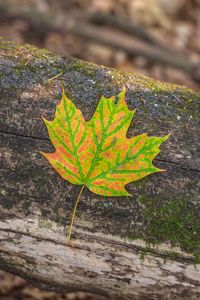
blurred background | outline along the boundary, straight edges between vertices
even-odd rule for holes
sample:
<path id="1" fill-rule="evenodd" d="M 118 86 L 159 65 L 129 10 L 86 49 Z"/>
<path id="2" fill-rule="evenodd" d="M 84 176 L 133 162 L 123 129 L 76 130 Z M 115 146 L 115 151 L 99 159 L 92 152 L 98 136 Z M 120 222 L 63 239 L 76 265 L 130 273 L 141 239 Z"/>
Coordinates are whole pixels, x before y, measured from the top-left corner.
<path id="1" fill-rule="evenodd" d="M 3 38 L 15 41 L 28 43 L 51 50 L 62 55 L 68 55 L 128 72 L 134 72 L 152 77 L 152 78 L 188 86 L 196 90 L 200 88 L 200 0 L 77 0 L 0 0 L 0 34 Z M 61 294 L 43 291 L 29 285 L 25 280 L 10 274 L 0 271 L 0 300 L 12 300 L 16 299 L 25 300 L 59 300 L 63 299 L 72 300 L 102 300 L 102 297 L 88 295 L 83 293 Z"/>
<path id="2" fill-rule="evenodd" d="M 200 0 L 74 0 L 0 0 L 0 36 L 12 40 L 29 43 L 34 45 L 52 50 L 62 55 L 68 55 L 129 72 L 137 72 L 157 79 L 188 86 L 194 89 L 198 89 L 200 85 Z"/>

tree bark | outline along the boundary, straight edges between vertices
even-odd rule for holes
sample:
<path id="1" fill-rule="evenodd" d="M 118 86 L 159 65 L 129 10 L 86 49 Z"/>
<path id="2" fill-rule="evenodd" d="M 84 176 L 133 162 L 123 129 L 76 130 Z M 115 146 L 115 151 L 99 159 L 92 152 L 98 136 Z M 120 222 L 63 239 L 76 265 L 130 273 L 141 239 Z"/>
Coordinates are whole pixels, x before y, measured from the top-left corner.
<path id="1" fill-rule="evenodd" d="M 74 59 L 61 57 L 45 50 L 35 48 L 29 45 L 22 45 L 0 40 L 0 97 L 1 109 L 0 126 L 1 148 L 0 238 L 0 268 L 24 277 L 40 287 L 60 291 L 75 291 L 79 290 L 124 299 L 194 299 L 199 299 L 200 295 L 200 179 L 199 135 L 200 137 L 199 114 L 200 94 L 189 89 L 155 81 L 145 77 L 130 73 L 123 73 L 115 70 Z M 150 135 L 162 135 L 172 132 L 170 139 L 162 145 L 161 154 L 153 161 L 157 167 L 164 168 L 166 172 L 151 175 L 127 186 L 133 198 L 119 197 L 103 197 L 93 194 L 85 189 L 81 197 L 76 216 L 73 233 L 74 247 L 69 246 L 66 239 L 75 200 L 80 189 L 61 179 L 39 152 L 54 151 L 40 115 L 50 120 L 54 116 L 56 104 L 60 101 L 62 84 L 68 95 L 83 113 L 86 120 L 91 117 L 101 96 L 117 95 L 125 84 L 127 91 L 127 102 L 130 109 L 136 108 L 136 116 L 130 127 L 128 136 L 146 132 Z"/>

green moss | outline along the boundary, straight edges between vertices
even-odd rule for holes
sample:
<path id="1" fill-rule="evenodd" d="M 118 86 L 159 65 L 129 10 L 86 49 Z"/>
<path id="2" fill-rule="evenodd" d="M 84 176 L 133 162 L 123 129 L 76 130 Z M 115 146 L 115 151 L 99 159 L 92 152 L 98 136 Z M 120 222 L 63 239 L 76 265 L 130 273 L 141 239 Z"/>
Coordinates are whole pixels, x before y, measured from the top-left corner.
<path id="1" fill-rule="evenodd" d="M 166 91 L 170 92 L 174 91 L 176 89 L 180 89 L 180 86 L 174 84 L 158 81 L 156 81 L 150 78 L 144 77 L 146 80 L 146 87 L 147 87 L 151 90 L 155 92 L 153 93 L 166 92 Z"/>
<path id="2" fill-rule="evenodd" d="M 150 245 L 155 245 L 161 242 L 170 242 L 172 246 L 180 246 L 185 252 L 192 253 L 197 261 L 200 261 L 200 220 L 192 206 L 188 206 L 184 199 L 177 199 L 171 200 L 166 203 L 159 201 L 152 200 L 150 203 L 149 199 L 147 203 L 142 197 L 139 201 L 141 208 L 141 213 L 143 221 L 143 228 L 141 237 Z"/>
<path id="3" fill-rule="evenodd" d="M 137 91 L 137 87 L 140 90 L 148 90 L 156 92 L 171 91 L 179 87 L 173 84 L 156 81 L 148 77 L 141 75 L 133 73 L 125 73 L 118 70 L 113 69 L 109 68 L 108 70 L 107 68 L 107 72 L 111 77 L 113 85 L 118 85 L 119 87 L 123 86 L 125 82 L 130 82 L 130 78 L 132 78 L 132 84 L 135 88 Z"/>
<path id="4" fill-rule="evenodd" d="M 4 54 L 8 57 L 14 57 L 21 60 L 21 59 L 26 61 L 26 63 L 30 60 L 31 62 L 31 59 L 37 60 L 38 59 L 42 59 L 51 57 L 56 56 L 56 55 L 49 51 L 45 49 L 38 49 L 37 47 L 27 44 L 20 44 L 10 41 L 2 40 L 4 39 L 0 38 L 0 48 L 2 51 L 2 53 L 0 54 L 4 55 Z"/>
<path id="5" fill-rule="evenodd" d="M 6 56 L 6 58 L 9 58 L 15 62 L 15 67 L 14 65 L 13 70 L 17 76 L 19 76 L 25 72 L 27 70 L 28 70 L 35 73 L 41 72 L 41 65 L 39 69 L 38 64 L 38 63 L 50 60 L 56 60 L 58 56 L 55 54 L 45 49 L 38 49 L 38 48 L 28 44 L 22 44 L 22 45 L 14 42 L 8 41 L 6 41 L 0 38 L 0 46 L 1 54 L 2 56 Z M 44 64 L 42 66 L 44 69 Z"/>
<path id="6" fill-rule="evenodd" d="M 74 61 L 71 66 L 73 70 L 79 71 L 80 72 L 90 78 L 96 77 L 95 76 L 95 72 L 98 68 L 98 66 L 92 63 L 86 62 L 81 60 L 77 60 L 78 59 L 74 60 Z"/>
<path id="7" fill-rule="evenodd" d="M 22 206 L 22 210 L 26 216 L 29 212 L 29 208 L 31 207 L 31 200 L 24 200 Z"/>
<path id="8" fill-rule="evenodd" d="M 43 219 L 39 219 L 39 225 L 38 223 L 39 227 L 49 229 L 53 228 L 52 227 L 52 222 L 49 220 Z"/>

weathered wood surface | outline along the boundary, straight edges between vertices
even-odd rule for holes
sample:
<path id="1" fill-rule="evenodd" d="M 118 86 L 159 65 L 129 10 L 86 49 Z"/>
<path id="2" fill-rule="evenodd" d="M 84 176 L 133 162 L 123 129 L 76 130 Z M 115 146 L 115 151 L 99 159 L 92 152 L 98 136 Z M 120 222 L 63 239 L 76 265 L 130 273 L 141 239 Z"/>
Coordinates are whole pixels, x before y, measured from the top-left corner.
<path id="1" fill-rule="evenodd" d="M 199 259 L 200 245 L 200 160 L 199 151 L 200 137 L 199 114 L 200 94 L 184 88 L 158 82 L 133 74 L 124 74 L 115 70 L 83 62 L 73 58 L 63 58 L 49 52 L 0 40 L 0 101 L 1 105 L 0 128 L 1 143 L 0 222 L 0 268 L 15 273 L 27 278 L 33 283 L 45 288 L 66 291 L 80 290 L 115 296 L 121 299 L 166 299 L 200 299 L 200 265 L 193 263 Z M 162 147 L 162 151 L 155 161 L 155 166 L 167 169 L 164 173 L 154 174 L 127 187 L 133 198 L 108 198 L 95 195 L 85 190 L 78 208 L 73 236 L 75 240 L 75 248 L 67 246 L 66 237 L 75 199 L 80 188 L 67 183 L 58 176 L 44 158 L 40 155 L 38 151 L 54 151 L 40 116 L 52 119 L 61 95 L 61 84 L 87 119 L 91 117 L 102 93 L 106 96 L 116 95 L 125 83 L 127 90 L 127 100 L 129 107 L 137 109 L 134 121 L 128 134 L 135 134 L 146 132 L 150 134 L 163 135 L 172 131 L 171 137 Z M 154 243 L 154 247 L 149 248 L 145 242 Z M 59 74 L 57 78 L 48 80 Z"/>

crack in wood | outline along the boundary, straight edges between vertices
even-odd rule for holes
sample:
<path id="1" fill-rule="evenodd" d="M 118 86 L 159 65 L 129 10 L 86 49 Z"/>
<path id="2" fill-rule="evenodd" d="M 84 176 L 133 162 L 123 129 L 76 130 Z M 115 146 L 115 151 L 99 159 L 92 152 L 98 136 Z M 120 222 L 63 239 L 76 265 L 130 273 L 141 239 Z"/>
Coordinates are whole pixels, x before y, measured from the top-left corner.
<path id="1" fill-rule="evenodd" d="M 39 140 L 46 141 L 50 142 L 50 139 L 36 136 L 33 136 L 18 134 L 10 132 L 0 131 L 0 134 L 11 135 L 21 138 L 25 138 Z M 191 168 L 187 168 L 182 165 L 182 164 L 178 162 L 172 161 L 165 159 L 161 159 L 155 158 L 154 161 L 162 162 L 176 165 L 176 166 L 181 168 L 186 171 L 196 172 L 200 172 L 200 170 Z"/>

